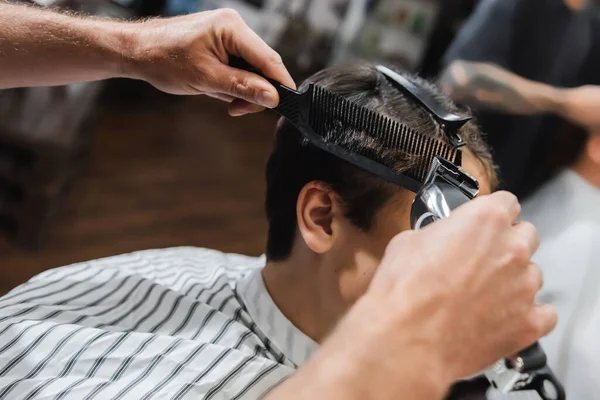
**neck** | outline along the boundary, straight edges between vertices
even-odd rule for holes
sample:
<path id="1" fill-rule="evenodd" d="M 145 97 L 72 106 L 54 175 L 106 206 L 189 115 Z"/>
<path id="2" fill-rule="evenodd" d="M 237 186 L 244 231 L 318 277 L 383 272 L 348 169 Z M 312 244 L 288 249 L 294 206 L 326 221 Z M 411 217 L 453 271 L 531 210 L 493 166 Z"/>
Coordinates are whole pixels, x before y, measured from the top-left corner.
<path id="1" fill-rule="evenodd" d="M 589 183 L 600 190 L 600 166 L 584 154 L 571 168 L 579 175 Z"/>
<path id="2" fill-rule="evenodd" d="M 337 302 L 336 297 L 338 283 L 335 278 L 326 276 L 327 268 L 319 268 L 317 260 L 299 260 L 292 257 L 288 260 L 277 262 L 268 262 L 262 273 L 265 285 L 272 299 L 283 314 L 300 330 L 316 342 L 321 343 L 337 321 L 339 314 L 336 309 Z"/>

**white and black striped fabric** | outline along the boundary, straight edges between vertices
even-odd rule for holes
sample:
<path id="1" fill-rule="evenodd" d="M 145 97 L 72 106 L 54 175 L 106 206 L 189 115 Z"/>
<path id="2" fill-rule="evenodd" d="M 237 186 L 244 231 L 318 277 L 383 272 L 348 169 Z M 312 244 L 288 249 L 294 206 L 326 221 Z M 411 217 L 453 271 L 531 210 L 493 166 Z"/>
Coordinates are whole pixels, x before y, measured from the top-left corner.
<path id="1" fill-rule="evenodd" d="M 256 399 L 282 381 L 307 359 L 317 345 L 300 332 L 280 313 L 264 287 L 260 272 L 265 262 L 264 257 L 255 258 L 196 248 L 174 248 L 145 251 L 77 264 L 43 272 L 0 299 L 0 399 L 74 399 L 81 400 L 104 399 Z"/>

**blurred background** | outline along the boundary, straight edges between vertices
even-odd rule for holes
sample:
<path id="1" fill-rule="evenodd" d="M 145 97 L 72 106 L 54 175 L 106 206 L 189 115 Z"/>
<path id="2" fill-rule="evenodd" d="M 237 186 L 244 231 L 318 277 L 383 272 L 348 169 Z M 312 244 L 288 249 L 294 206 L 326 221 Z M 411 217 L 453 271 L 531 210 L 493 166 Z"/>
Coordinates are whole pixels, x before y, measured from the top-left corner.
<path id="1" fill-rule="evenodd" d="M 0 90 L 0 274 L 0 294 L 5 292 L 45 269 L 80 261 L 148 248 L 188 245 L 210 247 L 225 251 L 258 255 L 263 251 L 267 226 L 263 214 L 263 168 L 270 150 L 276 116 L 269 112 L 238 118 L 228 118 L 225 104 L 203 97 L 176 97 L 163 94 L 143 82 L 115 80 L 60 87 Z M 295 79 L 300 80 L 330 64 L 364 58 L 388 61 L 430 75 L 437 74 L 442 54 L 473 5 L 471 0 L 211 0 L 174 0 L 64 1 L 38 0 L 41 5 L 62 7 L 85 13 L 127 19 L 161 15 L 174 15 L 221 7 L 233 7 L 271 45 L 279 51 Z"/>
<path id="2" fill-rule="evenodd" d="M 270 112 L 238 118 L 227 117 L 226 105 L 206 97 L 180 97 L 165 95 L 142 81 L 112 80 L 59 87 L 0 90 L 0 295 L 43 270 L 61 265 L 148 248 L 191 245 L 254 255 L 262 254 L 267 230 L 263 212 L 263 168 L 270 150 L 276 116 Z M 529 79 L 562 86 L 576 86 L 593 82 L 600 74 L 594 64 L 573 54 L 596 54 L 593 40 L 581 41 L 582 35 L 597 37 L 598 30 L 582 23 L 579 10 L 588 10 L 586 0 L 497 1 L 493 0 L 52 0 L 36 0 L 37 5 L 57 7 L 81 13 L 127 19 L 177 15 L 224 7 L 235 8 L 250 26 L 280 53 L 292 76 L 298 81 L 329 65 L 363 59 L 394 64 L 432 79 L 438 79 L 454 59 L 491 62 Z M 534 160 L 545 177 L 576 159 L 586 138 L 583 128 L 559 118 L 540 122 L 534 117 L 515 116 L 501 121 L 478 114 L 485 131 L 513 132 L 510 143 L 491 143 L 498 160 L 507 162 L 518 179 L 532 156 L 531 149 L 544 150 L 543 157 Z M 474 99 L 495 80 L 493 73 L 473 89 Z M 452 89 L 456 95 L 466 70 L 458 70 Z M 525 183 L 525 192 L 536 187 L 530 181 Z M 586 73 L 579 73 L 580 65 L 589 66 Z M 545 32 L 537 36 L 526 29 Z M 469 105 L 477 112 L 478 101 Z"/>

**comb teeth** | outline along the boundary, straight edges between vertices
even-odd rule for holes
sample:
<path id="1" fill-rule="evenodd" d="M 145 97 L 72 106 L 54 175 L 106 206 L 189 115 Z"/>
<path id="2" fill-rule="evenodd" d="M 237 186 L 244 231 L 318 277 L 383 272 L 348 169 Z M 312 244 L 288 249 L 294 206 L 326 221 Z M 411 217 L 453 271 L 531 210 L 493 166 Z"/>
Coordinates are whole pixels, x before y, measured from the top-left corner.
<path id="1" fill-rule="evenodd" d="M 317 85 L 312 85 L 312 96 L 308 118 L 308 123 L 311 129 L 326 143 L 340 147 L 349 153 L 358 154 L 391 169 L 393 166 L 390 161 L 379 157 L 373 149 L 365 148 L 349 148 L 346 139 L 346 133 L 353 130 L 362 132 L 371 138 L 375 139 L 385 149 L 403 149 L 408 153 L 419 157 L 418 166 L 403 174 L 422 183 L 425 179 L 434 156 L 440 156 L 454 163 L 456 156 L 456 150 L 449 144 L 437 138 L 427 137 L 399 122 L 361 106 L 355 104 L 348 100 Z"/>

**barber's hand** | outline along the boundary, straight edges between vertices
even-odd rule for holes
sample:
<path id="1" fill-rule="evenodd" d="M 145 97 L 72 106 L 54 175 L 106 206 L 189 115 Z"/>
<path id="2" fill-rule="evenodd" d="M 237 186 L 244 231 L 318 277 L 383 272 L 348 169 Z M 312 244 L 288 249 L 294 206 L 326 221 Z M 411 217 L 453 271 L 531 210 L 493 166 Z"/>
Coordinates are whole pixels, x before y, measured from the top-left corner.
<path id="1" fill-rule="evenodd" d="M 589 85 L 579 87 L 570 89 L 564 89 L 559 92 L 562 99 L 559 114 L 570 121 L 583 127 L 593 130 L 600 128 L 600 86 Z"/>
<path id="2" fill-rule="evenodd" d="M 535 297 L 542 284 L 541 270 L 529 260 L 539 244 L 535 228 L 527 223 L 514 224 L 520 212 L 520 206 L 515 196 L 504 191 L 476 199 L 458 208 L 448 218 L 429 225 L 422 230 L 401 233 L 392 240 L 367 292 L 351 309 L 312 359 L 293 376 L 271 393 L 268 400 L 325 398 L 333 400 L 391 399 L 440 400 L 453 381 L 478 373 L 497 360 L 514 354 L 550 332 L 558 321 L 553 307 L 535 304 Z"/>
<path id="3" fill-rule="evenodd" d="M 355 304 L 309 363 L 272 393 L 269 399 L 303 399 L 325 398 L 335 400 L 390 399 L 440 400 L 452 382 L 477 373 L 501 358 L 514 354 L 550 332 L 558 321 L 553 307 L 535 304 L 535 297 L 542 284 L 542 276 L 539 268 L 529 260 L 539 244 L 535 228 L 529 223 L 515 223 L 520 211 L 520 206 L 515 196 L 504 191 L 476 199 L 458 208 L 447 219 L 436 222 L 419 231 L 403 232 L 392 240 L 366 294 Z"/>
<path id="4" fill-rule="evenodd" d="M 515 223 L 520 212 L 520 206 L 515 196 L 506 192 L 499 192 L 475 200 L 455 210 L 448 219 L 432 224 L 420 231 L 402 233 L 391 242 L 367 295 L 381 305 L 381 310 L 398 317 L 396 330 L 390 328 L 388 356 L 401 358 L 403 354 L 395 354 L 394 335 L 403 336 L 403 332 L 413 331 L 420 332 L 418 344 L 428 349 L 427 354 L 443 367 L 451 379 L 463 378 L 479 372 L 500 358 L 509 356 L 526 347 L 551 331 L 557 322 L 556 312 L 551 306 L 535 304 L 536 294 L 542 286 L 542 276 L 540 268 L 529 260 L 539 245 L 538 235 L 532 224 L 524 222 Z"/>
<path id="5" fill-rule="evenodd" d="M 278 94 L 274 87 L 258 75 L 228 67 L 229 55 L 241 57 L 261 71 L 265 75 L 288 86 L 295 88 L 295 84 L 283 64 L 279 55 L 272 49 L 254 32 L 247 26 L 237 12 L 229 9 L 222 9 L 166 19 L 151 20 L 134 25 L 131 34 L 132 60 L 125 65 L 126 74 L 147 81 L 159 89 L 168 93 L 189 95 L 194 94 L 205 94 L 231 103 L 229 109 L 230 115 L 240 115 L 261 110 L 265 107 L 274 108 L 278 103 Z"/>

